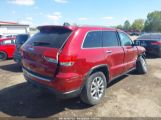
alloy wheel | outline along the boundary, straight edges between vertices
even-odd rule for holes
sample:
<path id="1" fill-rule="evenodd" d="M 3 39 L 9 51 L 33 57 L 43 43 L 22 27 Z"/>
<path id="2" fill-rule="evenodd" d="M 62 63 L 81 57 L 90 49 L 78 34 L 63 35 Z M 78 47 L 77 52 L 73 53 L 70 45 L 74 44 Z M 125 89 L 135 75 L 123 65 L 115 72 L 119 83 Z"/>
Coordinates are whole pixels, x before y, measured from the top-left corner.
<path id="1" fill-rule="evenodd" d="M 95 77 L 92 82 L 91 87 L 91 97 L 96 100 L 99 100 L 102 96 L 104 92 L 105 88 L 104 82 L 103 78 L 99 77 Z"/>

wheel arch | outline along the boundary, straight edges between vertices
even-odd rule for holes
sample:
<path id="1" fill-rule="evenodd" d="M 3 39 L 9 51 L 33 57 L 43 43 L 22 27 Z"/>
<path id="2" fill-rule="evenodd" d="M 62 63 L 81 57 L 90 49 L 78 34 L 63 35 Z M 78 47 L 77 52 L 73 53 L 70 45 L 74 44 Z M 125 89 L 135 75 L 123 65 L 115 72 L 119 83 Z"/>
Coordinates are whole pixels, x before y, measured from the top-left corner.
<path id="1" fill-rule="evenodd" d="M 147 53 L 143 52 L 139 54 L 137 58 L 137 61 L 135 62 L 138 62 L 138 58 L 140 57 L 144 57 L 142 58 L 146 59 L 146 54 Z"/>
<path id="2" fill-rule="evenodd" d="M 8 58 L 8 53 L 5 51 L 0 51 L 0 53 L 3 53 L 7 55 Z"/>
<path id="3" fill-rule="evenodd" d="M 142 56 L 145 60 L 146 56 L 146 51 L 145 51 L 141 49 L 142 50 L 138 49 L 143 47 L 137 47 L 139 46 L 136 47 L 138 51 L 138 57 Z"/>
<path id="4" fill-rule="evenodd" d="M 0 53 L 1 53 L 5 54 L 8 59 L 8 53 L 4 51 L 0 51 Z"/>
<path id="5" fill-rule="evenodd" d="M 103 73 L 104 74 L 106 78 L 106 82 L 108 83 L 110 79 L 110 75 L 109 66 L 105 64 L 101 64 L 103 65 L 98 65 L 91 68 L 87 74 L 85 78 L 85 82 L 89 76 L 94 73 L 99 71 Z"/>

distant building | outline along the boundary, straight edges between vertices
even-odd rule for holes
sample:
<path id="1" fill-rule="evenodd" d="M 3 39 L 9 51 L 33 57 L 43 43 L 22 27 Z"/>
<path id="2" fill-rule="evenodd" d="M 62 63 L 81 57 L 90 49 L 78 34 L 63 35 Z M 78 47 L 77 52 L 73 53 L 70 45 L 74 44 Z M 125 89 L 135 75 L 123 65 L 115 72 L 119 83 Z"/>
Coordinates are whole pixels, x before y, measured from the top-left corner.
<path id="1" fill-rule="evenodd" d="M 15 35 L 20 34 L 29 33 L 29 25 L 26 25 L 13 22 L 6 22 L 0 21 L 0 35 L 6 36 L 9 35 Z"/>

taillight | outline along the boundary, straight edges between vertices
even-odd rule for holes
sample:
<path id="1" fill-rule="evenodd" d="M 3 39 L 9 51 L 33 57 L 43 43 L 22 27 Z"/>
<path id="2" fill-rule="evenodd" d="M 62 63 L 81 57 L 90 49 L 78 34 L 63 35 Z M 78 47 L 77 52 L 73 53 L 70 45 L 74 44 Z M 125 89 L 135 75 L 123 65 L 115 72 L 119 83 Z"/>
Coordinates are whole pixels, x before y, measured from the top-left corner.
<path id="1" fill-rule="evenodd" d="M 77 59 L 77 57 L 75 56 L 64 56 L 60 55 L 59 58 L 59 62 L 60 66 L 64 66 L 68 67 L 73 65 Z"/>
<path id="2" fill-rule="evenodd" d="M 56 59 L 49 57 L 44 56 L 44 59 L 48 62 L 57 64 L 58 62 Z"/>
<path id="3" fill-rule="evenodd" d="M 161 45 L 161 42 L 159 41 L 157 42 L 153 42 L 150 44 L 155 45 Z"/>

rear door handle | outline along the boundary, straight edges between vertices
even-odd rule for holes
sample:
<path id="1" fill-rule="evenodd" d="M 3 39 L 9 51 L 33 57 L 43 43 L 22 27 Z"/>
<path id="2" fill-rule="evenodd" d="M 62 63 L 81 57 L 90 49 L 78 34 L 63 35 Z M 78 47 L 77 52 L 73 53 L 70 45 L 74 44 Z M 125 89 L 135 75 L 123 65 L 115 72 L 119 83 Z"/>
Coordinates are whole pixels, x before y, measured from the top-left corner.
<path id="1" fill-rule="evenodd" d="M 106 53 L 107 54 L 111 54 L 113 52 L 111 50 L 107 50 Z"/>

